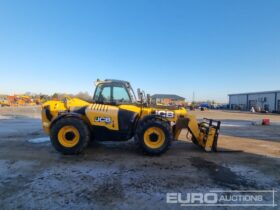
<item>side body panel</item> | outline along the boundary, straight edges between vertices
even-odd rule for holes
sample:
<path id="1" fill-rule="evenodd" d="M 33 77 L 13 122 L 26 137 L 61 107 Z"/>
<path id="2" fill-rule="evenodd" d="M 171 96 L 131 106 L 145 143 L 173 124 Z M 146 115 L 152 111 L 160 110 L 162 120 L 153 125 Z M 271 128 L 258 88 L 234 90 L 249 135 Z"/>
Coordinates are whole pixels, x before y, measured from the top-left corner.
<path id="1" fill-rule="evenodd" d="M 119 108 L 115 106 L 100 104 L 93 104 L 89 106 L 88 106 L 86 110 L 85 111 L 86 115 L 89 120 L 91 125 L 94 126 L 100 126 L 108 128 L 108 129 L 117 131 L 119 130 L 118 119 L 118 114 Z"/>
<path id="2" fill-rule="evenodd" d="M 133 106 L 125 107 L 120 107 L 111 105 L 97 104 L 92 105 L 88 106 L 85 112 L 87 117 L 90 122 L 93 132 L 94 137 L 98 140 L 121 141 L 130 139 L 132 136 L 134 131 L 133 126 L 135 125 L 136 119 L 138 116 L 138 111 L 137 107 Z"/>

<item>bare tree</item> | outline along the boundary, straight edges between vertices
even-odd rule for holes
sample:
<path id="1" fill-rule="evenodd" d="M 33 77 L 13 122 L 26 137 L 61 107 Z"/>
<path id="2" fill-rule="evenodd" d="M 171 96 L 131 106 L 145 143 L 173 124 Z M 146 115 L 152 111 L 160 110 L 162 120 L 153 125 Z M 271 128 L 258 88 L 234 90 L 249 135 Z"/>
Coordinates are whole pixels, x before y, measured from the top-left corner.
<path id="1" fill-rule="evenodd" d="M 92 98 L 89 94 L 89 93 L 85 91 L 86 92 L 80 92 L 74 96 L 80 99 L 88 101 L 92 99 Z"/>

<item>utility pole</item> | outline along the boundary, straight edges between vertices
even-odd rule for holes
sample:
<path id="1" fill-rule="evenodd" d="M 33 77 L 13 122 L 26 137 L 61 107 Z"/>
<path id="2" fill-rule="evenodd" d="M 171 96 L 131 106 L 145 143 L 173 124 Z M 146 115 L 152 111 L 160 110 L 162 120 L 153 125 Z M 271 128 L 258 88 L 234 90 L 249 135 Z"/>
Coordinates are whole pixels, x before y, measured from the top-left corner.
<path id="1" fill-rule="evenodd" d="M 195 92 L 193 90 L 193 96 L 192 101 L 194 104 L 195 100 Z"/>

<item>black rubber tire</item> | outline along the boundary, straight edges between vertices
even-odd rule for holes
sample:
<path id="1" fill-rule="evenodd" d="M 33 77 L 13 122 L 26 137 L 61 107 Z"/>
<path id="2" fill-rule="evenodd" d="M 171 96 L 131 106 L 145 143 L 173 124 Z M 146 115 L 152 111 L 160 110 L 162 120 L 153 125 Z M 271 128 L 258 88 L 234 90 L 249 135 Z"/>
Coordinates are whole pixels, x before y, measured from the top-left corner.
<path id="1" fill-rule="evenodd" d="M 192 141 L 195 145 L 199 145 L 196 139 L 194 138 L 196 137 L 192 137 L 191 139 Z"/>
<path id="2" fill-rule="evenodd" d="M 134 138 L 135 142 L 140 150 L 145 154 L 152 155 L 159 155 L 165 153 L 169 148 L 171 144 L 173 137 L 172 139 L 172 134 L 170 126 L 168 122 L 158 119 L 154 118 L 153 119 L 149 119 L 145 121 L 140 123 L 136 130 L 136 132 Z M 159 148 L 154 149 L 147 146 L 144 141 L 144 134 L 147 129 L 151 127 L 157 127 L 163 130 L 163 131 L 165 135 L 165 141 L 161 147 Z"/>
<path id="3" fill-rule="evenodd" d="M 52 125 L 50 135 L 51 142 L 55 149 L 59 152 L 63 154 L 68 155 L 78 154 L 82 152 L 87 146 L 90 140 L 90 131 L 87 124 L 81 119 L 73 117 L 66 117 L 61 119 L 60 119 Z M 69 148 L 62 145 L 60 143 L 58 139 L 58 133 L 60 129 L 66 125 L 70 125 L 74 127 L 79 131 L 80 137 L 79 142 L 73 147 Z"/>

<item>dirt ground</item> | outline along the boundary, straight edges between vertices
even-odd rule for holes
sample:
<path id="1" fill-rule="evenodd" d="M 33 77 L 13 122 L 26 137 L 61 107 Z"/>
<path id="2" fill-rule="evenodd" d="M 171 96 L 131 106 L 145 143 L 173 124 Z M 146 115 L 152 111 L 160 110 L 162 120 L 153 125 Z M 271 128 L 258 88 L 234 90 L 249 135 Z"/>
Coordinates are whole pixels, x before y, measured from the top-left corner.
<path id="1" fill-rule="evenodd" d="M 275 197 L 276 209 L 279 208 L 280 172 L 280 115 L 255 114 L 225 111 L 192 111 L 199 119 L 204 117 L 222 120 L 222 127 L 218 145 L 221 152 L 215 153 L 205 153 L 185 138 L 186 132 L 181 133 L 181 141 L 174 141 L 169 151 L 163 155 L 158 157 L 145 156 L 139 153 L 132 140 L 127 142 L 93 142 L 83 154 L 76 156 L 64 156 L 55 151 L 48 140 L 37 144 L 28 140 L 46 136 L 42 131 L 39 111 L 39 107 L 7 108 L 0 108 L 0 209 L 93 209 L 183 209 L 179 204 L 166 204 L 166 193 L 175 192 L 181 193 L 208 192 L 212 190 L 276 190 Z M 268 117 L 273 124 L 269 126 L 254 126 L 250 121 Z M 267 209 L 272 207 L 253 207 L 259 209 Z M 228 207 L 221 207 L 218 209 L 233 209 Z M 188 209 L 199 209 L 196 207 L 188 207 Z"/>

